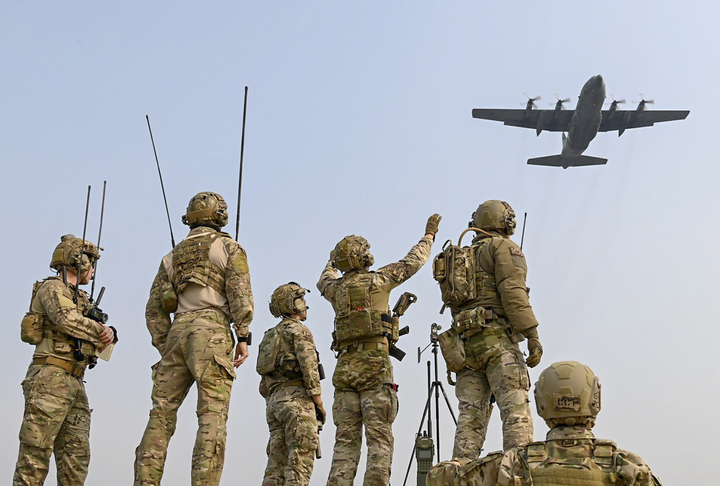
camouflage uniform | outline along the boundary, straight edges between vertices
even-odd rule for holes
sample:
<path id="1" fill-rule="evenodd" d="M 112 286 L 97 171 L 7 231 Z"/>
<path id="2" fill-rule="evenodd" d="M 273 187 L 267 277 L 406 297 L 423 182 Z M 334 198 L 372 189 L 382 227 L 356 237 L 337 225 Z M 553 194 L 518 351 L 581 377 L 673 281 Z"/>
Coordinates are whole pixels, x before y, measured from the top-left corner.
<path id="1" fill-rule="evenodd" d="M 318 441 L 318 422 L 316 418 L 315 407 L 311 396 L 321 394 L 320 378 L 318 368 L 318 357 L 312 334 L 308 328 L 298 320 L 286 316 L 274 329 L 279 335 L 279 348 L 276 371 L 261 376 L 260 393 L 266 400 L 266 417 L 270 433 L 267 449 L 268 460 L 262 486 L 308 486 L 314 465 L 314 456 Z"/>
<path id="2" fill-rule="evenodd" d="M 503 446 L 505 450 L 526 444 L 533 439 L 533 426 L 528 397 L 530 382 L 525 361 L 517 343 L 527 331 L 535 328 L 538 324 L 529 302 L 525 281 L 527 269 L 524 256 L 516 243 L 497 232 L 480 233 L 473 241 L 472 249 L 475 253 L 477 298 L 461 307 L 452 309 L 455 325 L 462 325 L 468 315 L 481 307 L 484 322 L 472 329 L 465 330 L 462 335 L 466 354 L 466 365 L 457 375 L 456 393 L 459 403 L 459 416 L 454 443 L 453 458 L 476 458 L 482 449 L 492 408 L 491 401 L 493 397 L 500 409 L 503 426 Z"/>
<path id="3" fill-rule="evenodd" d="M 54 453 L 57 467 L 57 484 L 61 486 L 76 486 L 83 485 L 87 476 L 90 457 L 89 438 L 91 413 L 83 381 L 85 370 L 90 361 L 94 362 L 95 350 L 102 347 L 99 337 L 105 326 L 82 315 L 91 307 L 87 294 L 79 289 L 77 293 L 77 304 L 74 303 L 75 285 L 63 283 L 60 277 L 50 277 L 42 282 L 37 289 L 31 305 L 32 312 L 43 316 L 43 339 L 36 346 L 32 363 L 22 384 L 25 401 L 24 417 L 20 432 L 20 449 L 13 480 L 13 486 L 43 484 L 48 472 L 50 456 Z M 78 361 L 76 354 L 78 345 L 84 356 Z"/>
<path id="4" fill-rule="evenodd" d="M 427 486 L 533 486 L 566 485 L 609 486 L 613 485 L 634 486 L 659 486 L 660 482 L 641 458 L 635 454 L 618 448 L 613 441 L 594 438 L 592 430 L 583 426 L 559 426 L 550 430 L 545 441 L 531 443 L 524 447 L 510 449 L 504 453 L 498 452 L 476 459 L 462 458 L 439 463 L 430 470 L 427 477 Z"/>
<path id="5" fill-rule="evenodd" d="M 230 236 L 205 226 L 198 226 L 163 259 L 152 286 L 146 308 L 146 321 L 153 343 L 163 358 L 152 367 L 153 386 L 150 418 L 140 444 L 136 450 L 135 486 L 160 485 L 169 441 L 175 430 L 177 411 L 194 382 L 198 387 L 197 413 L 199 426 L 192 458 L 191 485 L 218 485 L 223 468 L 226 438 L 226 425 L 232 385 L 236 375 L 232 364 L 233 340 L 230 322 L 239 338 L 247 337 L 253 314 L 253 303 L 246 253 Z M 167 302 L 177 295 L 174 321 L 170 319 Z"/>
<path id="6" fill-rule="evenodd" d="M 364 424 L 368 450 L 367 467 L 362 484 L 369 486 L 384 486 L 388 484 L 390 476 L 394 442 L 392 428 L 398 409 L 397 394 L 393 379 L 393 371 L 388 352 L 388 338 L 380 337 L 335 343 L 335 349 L 340 352 L 333 376 L 334 389 L 333 420 L 336 426 L 335 442 L 332 463 L 327 486 L 352 485 L 360 458 L 363 429 Z M 371 296 L 370 312 L 374 323 L 381 318 L 381 314 L 389 315 L 389 292 L 414 275 L 429 258 L 434 237 L 425 235 L 400 262 L 387 265 L 375 271 L 355 269 L 346 272 L 339 278 L 332 261 L 327 264 L 317 285 L 322 294 L 333 306 L 336 312 L 336 327 L 343 298 L 347 301 L 346 290 L 353 282 L 365 282 L 369 287 L 367 291 Z"/>

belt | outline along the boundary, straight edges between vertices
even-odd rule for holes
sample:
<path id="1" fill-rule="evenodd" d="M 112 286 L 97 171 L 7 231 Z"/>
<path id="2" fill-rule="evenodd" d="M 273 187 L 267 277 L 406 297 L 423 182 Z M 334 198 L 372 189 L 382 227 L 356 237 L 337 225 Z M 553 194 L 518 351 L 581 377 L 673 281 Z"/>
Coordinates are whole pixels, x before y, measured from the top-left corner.
<path id="1" fill-rule="evenodd" d="M 33 365 L 50 365 L 62 368 L 67 371 L 72 375 L 78 378 L 83 378 L 85 371 L 85 363 L 77 365 L 65 360 L 55 357 L 49 356 L 47 357 L 34 358 L 32 362 Z"/>
<path id="2" fill-rule="evenodd" d="M 339 355 L 346 354 L 350 354 L 367 350 L 382 350 L 386 353 L 389 353 L 389 347 L 387 337 L 378 337 L 376 338 L 370 338 L 369 340 L 355 343 L 354 342 L 342 348 Z"/>

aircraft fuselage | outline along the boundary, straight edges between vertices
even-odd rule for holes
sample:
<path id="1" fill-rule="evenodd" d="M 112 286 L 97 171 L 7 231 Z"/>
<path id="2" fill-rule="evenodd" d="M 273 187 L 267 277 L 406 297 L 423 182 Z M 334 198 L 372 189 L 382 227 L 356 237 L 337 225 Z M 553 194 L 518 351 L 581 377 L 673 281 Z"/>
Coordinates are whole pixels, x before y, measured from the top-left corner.
<path id="1" fill-rule="evenodd" d="M 582 154 L 597 134 L 602 120 L 602 108 L 606 95 L 605 85 L 601 75 L 597 75 L 590 78 L 582 88 L 575 111 L 570 122 L 568 130 L 568 135 L 563 137 L 563 147 L 561 156 L 574 156 Z"/>

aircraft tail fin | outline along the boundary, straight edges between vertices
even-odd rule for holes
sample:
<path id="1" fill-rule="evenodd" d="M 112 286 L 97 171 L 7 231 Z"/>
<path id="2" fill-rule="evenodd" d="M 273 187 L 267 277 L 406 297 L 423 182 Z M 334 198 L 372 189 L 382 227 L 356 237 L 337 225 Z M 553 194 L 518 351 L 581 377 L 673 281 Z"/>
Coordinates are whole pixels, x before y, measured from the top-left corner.
<path id="1" fill-rule="evenodd" d="M 607 163 L 607 159 L 583 155 L 573 156 L 551 155 L 553 156 L 548 156 L 528 159 L 527 164 L 534 165 L 560 167 L 566 168 L 580 166 L 603 165 Z"/>

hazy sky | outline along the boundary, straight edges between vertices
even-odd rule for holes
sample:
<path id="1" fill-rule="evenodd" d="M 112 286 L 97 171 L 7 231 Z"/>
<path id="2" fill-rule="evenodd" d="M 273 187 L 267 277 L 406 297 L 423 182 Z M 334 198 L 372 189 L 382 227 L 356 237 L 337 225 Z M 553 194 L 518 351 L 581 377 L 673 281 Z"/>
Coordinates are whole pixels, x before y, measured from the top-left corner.
<path id="1" fill-rule="evenodd" d="M 720 428 L 713 412 L 720 402 L 717 315 L 720 220 L 717 208 L 718 166 L 718 5 L 711 2 L 635 1 L 459 2 L 138 2 L 3 2 L 0 18 L 0 145 L 5 223 L 0 231 L 3 259 L 0 387 L 5 390 L 0 417 L 0 482 L 9 483 L 14 468 L 23 406 L 21 386 L 33 349 L 19 340 L 19 323 L 28 305 L 33 282 L 48 276 L 51 253 L 63 233 L 81 235 L 87 185 L 93 185 L 88 238 L 96 241 L 103 179 L 109 181 L 97 285 L 108 287 L 102 305 L 121 338 L 110 363 L 101 363 L 85 376 L 93 415 L 89 485 L 126 485 L 132 483 L 134 455 L 150 411 L 150 366 L 159 359 L 144 325 L 144 305 L 161 257 L 170 250 L 170 237 L 145 116 L 150 115 L 177 241 L 187 233 L 180 219 L 191 196 L 204 189 L 221 193 L 229 202 L 234 235 L 243 89 L 249 87 L 240 241 L 248 253 L 256 304 L 255 339 L 276 322 L 266 307 L 273 288 L 292 279 L 311 289 L 309 320 L 329 378 L 323 382 L 325 404 L 332 404 L 331 308 L 314 288 L 331 248 L 346 234 L 365 235 L 380 266 L 400 259 L 422 235 L 426 218 L 435 211 L 443 215 L 434 254 L 448 238 L 455 242 L 478 204 L 491 197 L 510 201 L 520 218 L 528 212 L 524 249 L 529 265 L 529 284 L 546 356 L 531 378 L 554 361 L 572 359 L 588 364 L 601 378 L 604 400 L 595 433 L 641 455 L 665 484 L 710 484 Z M 575 101 L 585 80 L 602 73 L 609 93 L 629 101 L 623 108 L 634 109 L 640 93 L 655 100 L 654 109 L 690 109 L 689 119 L 616 134 L 600 134 L 585 153 L 610 159 L 606 166 L 566 169 L 526 166 L 526 158 L 560 153 L 561 136 L 471 119 L 471 108 L 520 108 L 526 93 L 542 96 L 538 106 L 550 109 L 555 93 Z M 391 296 L 392 305 L 403 290 L 419 296 L 402 321 L 413 329 L 398 345 L 409 353 L 395 368 L 400 400 L 392 485 L 402 484 L 426 397 L 426 351 L 417 363 L 417 348 L 429 344 L 430 323 L 449 326 L 429 264 Z M 261 484 L 267 434 L 253 347 L 234 387 L 222 485 Z M 194 390 L 179 413 L 179 426 L 170 447 L 164 485 L 188 484 L 196 423 Z M 335 429 L 330 422 L 322 433 L 323 459 L 317 461 L 311 485 L 323 485 L 327 478 Z M 441 459 L 450 458 L 454 425 L 442 405 Z M 501 449 L 500 419 L 496 409 L 485 450 Z M 535 437 L 542 440 L 547 428 L 535 414 Z M 454 389 L 445 383 L 442 359 L 440 376 L 455 408 Z"/>

